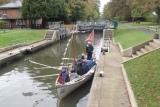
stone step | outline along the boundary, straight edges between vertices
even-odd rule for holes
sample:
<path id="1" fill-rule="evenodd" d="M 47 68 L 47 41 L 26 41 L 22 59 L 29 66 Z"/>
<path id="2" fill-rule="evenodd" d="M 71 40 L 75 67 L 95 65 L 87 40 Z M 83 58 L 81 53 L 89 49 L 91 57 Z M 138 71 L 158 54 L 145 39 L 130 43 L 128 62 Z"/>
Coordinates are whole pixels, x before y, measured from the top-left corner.
<path id="1" fill-rule="evenodd" d="M 53 35 L 54 32 L 52 31 L 48 31 L 45 36 L 45 39 L 51 39 Z"/>
<path id="2" fill-rule="evenodd" d="M 143 53 L 147 53 L 149 51 L 145 48 L 141 48 L 140 52 L 141 50 Z"/>
<path id="3" fill-rule="evenodd" d="M 137 51 L 136 54 L 139 56 L 145 54 L 141 51 Z"/>
<path id="4" fill-rule="evenodd" d="M 153 39 L 153 42 L 160 46 L 160 39 Z"/>
<path id="5" fill-rule="evenodd" d="M 154 48 L 158 48 L 159 47 L 157 43 L 153 42 L 150 42 L 149 45 Z"/>
<path id="6" fill-rule="evenodd" d="M 146 45 L 145 48 L 146 50 L 150 51 L 154 50 L 152 49 L 154 48 L 149 45 Z"/>
<path id="7" fill-rule="evenodd" d="M 137 54 L 132 54 L 133 59 L 134 58 L 138 56 Z"/>

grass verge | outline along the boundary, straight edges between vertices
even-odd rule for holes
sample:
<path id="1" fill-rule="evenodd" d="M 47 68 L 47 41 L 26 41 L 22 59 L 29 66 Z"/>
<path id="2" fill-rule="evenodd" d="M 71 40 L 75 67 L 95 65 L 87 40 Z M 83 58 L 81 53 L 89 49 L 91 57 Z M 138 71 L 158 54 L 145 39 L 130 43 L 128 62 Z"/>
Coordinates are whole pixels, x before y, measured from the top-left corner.
<path id="1" fill-rule="evenodd" d="M 15 30 L 8 30 L 2 33 L 0 33 L 0 48 L 6 47 L 8 46 L 15 45 L 21 43 L 30 43 L 40 40 L 44 38 L 45 30 L 40 30 L 24 29 L 17 29 Z"/>
<path id="2" fill-rule="evenodd" d="M 156 24 L 157 23 L 149 22 L 141 22 L 139 23 L 134 22 L 130 23 L 127 23 L 134 26 L 155 26 Z"/>
<path id="3" fill-rule="evenodd" d="M 143 31 L 138 30 L 134 29 L 129 29 L 126 27 L 121 27 L 123 26 L 122 24 L 120 28 L 116 30 L 116 33 L 115 38 L 114 36 L 116 42 L 120 42 L 123 48 L 125 49 L 136 45 L 137 44 L 142 43 L 148 40 L 152 39 L 152 36 L 149 34 Z"/>
<path id="4" fill-rule="evenodd" d="M 128 62 L 124 63 L 125 68 L 128 75 L 128 77 L 130 81 L 135 95 L 137 100 L 138 104 L 139 107 L 159 107 L 160 105 L 160 65 L 160 50 L 158 50 L 151 53 L 141 57 L 137 59 L 132 60 Z"/>

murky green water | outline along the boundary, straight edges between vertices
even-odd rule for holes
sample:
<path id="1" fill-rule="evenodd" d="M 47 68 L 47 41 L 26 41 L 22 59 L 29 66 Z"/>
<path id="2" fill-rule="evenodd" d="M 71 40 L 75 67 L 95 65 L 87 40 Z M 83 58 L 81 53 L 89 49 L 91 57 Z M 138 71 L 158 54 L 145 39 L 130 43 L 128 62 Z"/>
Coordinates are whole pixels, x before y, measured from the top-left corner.
<path id="1" fill-rule="evenodd" d="M 48 75 L 57 74 L 58 72 L 57 70 L 49 69 L 34 69 L 42 66 L 40 66 L 32 64 L 27 60 L 31 60 L 39 62 L 48 65 L 55 66 L 59 66 L 67 43 L 67 40 L 63 40 L 63 41 L 56 43 L 51 46 L 44 49 L 17 61 L 1 69 L 0 70 L 0 107 L 85 107 L 86 103 L 87 103 L 88 95 L 91 85 L 91 81 L 85 84 L 70 95 L 61 101 L 59 102 L 56 97 L 56 91 L 54 85 L 56 77 L 55 76 L 51 77 L 35 78 L 33 77 Z M 70 48 L 69 49 L 70 53 L 69 56 L 75 56 L 79 55 L 83 52 L 85 47 L 85 43 L 84 41 L 86 37 L 87 34 L 80 34 L 80 35 L 76 37 L 73 43 L 74 45 Z M 96 33 L 95 36 L 95 45 L 99 45 L 102 35 L 102 33 Z"/>

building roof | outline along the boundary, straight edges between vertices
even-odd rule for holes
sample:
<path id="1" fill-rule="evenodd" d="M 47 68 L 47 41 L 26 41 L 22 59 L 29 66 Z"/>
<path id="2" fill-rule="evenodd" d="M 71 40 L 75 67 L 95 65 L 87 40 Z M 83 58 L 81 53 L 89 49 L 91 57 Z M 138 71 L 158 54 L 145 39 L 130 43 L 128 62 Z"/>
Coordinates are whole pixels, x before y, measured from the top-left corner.
<path id="1" fill-rule="evenodd" d="M 0 6 L 0 9 L 13 8 L 18 8 L 22 7 L 22 1 L 20 0 L 15 0 L 17 1 L 13 1 L 11 2 Z"/>

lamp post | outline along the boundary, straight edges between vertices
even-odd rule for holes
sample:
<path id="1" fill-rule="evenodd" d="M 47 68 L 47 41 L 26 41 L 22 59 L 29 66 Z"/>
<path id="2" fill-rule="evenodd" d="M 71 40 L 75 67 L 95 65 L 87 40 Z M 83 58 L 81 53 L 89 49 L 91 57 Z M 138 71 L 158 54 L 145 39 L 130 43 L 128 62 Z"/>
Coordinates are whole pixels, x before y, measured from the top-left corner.
<path id="1" fill-rule="evenodd" d="M 159 24 L 157 24 L 156 29 L 156 34 L 158 32 Z M 153 14 L 153 15 L 157 17 L 157 13 L 155 11 L 151 13 Z"/>

